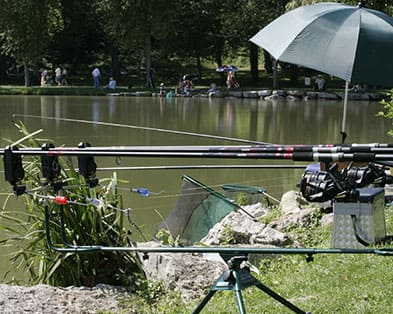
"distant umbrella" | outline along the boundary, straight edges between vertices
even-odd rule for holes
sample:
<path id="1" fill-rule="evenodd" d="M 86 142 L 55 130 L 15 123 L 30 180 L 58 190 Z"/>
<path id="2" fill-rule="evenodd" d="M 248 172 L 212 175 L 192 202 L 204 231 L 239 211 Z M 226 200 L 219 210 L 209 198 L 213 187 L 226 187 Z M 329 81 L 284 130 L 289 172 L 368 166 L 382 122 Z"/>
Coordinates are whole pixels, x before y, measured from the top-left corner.
<path id="1" fill-rule="evenodd" d="M 238 71 L 238 68 L 236 66 L 230 65 L 225 65 L 218 67 L 216 70 L 216 72 L 225 72 L 234 71 L 234 72 Z"/>
<path id="2" fill-rule="evenodd" d="M 360 84 L 372 84 L 393 87 L 393 61 L 392 57 L 393 45 L 393 18 L 379 11 L 363 8 L 362 2 L 357 6 L 351 6 L 338 3 L 321 3 L 297 8 L 279 17 L 264 28 L 249 40 L 268 51 L 275 59 L 317 70 L 342 79 L 346 81 L 343 118 L 341 132 L 343 142 L 346 136 L 345 127 L 349 82 Z"/>
<path id="3" fill-rule="evenodd" d="M 199 76 L 195 74 L 187 74 L 183 75 L 182 79 L 185 80 L 189 80 L 191 81 L 200 79 L 199 78 Z"/>

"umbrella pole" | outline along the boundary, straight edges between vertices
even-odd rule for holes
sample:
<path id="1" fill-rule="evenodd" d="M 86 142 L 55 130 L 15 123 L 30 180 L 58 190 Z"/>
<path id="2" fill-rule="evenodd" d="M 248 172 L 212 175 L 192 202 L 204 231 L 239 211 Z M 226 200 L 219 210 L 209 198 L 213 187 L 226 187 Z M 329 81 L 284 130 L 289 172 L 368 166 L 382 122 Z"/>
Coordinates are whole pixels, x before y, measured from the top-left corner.
<path id="1" fill-rule="evenodd" d="M 343 144 L 345 140 L 347 136 L 347 135 L 345 131 L 346 122 L 347 108 L 348 98 L 349 82 L 347 81 L 346 80 L 345 85 L 344 102 L 343 109 L 343 113 L 341 131 L 342 138 L 342 142 Z"/>

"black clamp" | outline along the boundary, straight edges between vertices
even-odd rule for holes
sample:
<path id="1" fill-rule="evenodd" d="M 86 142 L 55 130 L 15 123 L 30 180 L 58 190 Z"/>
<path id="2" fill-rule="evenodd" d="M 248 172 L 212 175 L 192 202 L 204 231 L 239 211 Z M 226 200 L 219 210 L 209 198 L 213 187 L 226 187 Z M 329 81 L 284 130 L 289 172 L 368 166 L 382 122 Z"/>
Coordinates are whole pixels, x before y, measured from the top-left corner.
<path id="1" fill-rule="evenodd" d="M 79 174 L 85 178 L 87 183 L 90 188 L 92 188 L 98 185 L 98 178 L 95 177 L 96 173 L 97 166 L 92 155 L 78 155 L 77 160 L 78 158 L 78 162 Z M 78 144 L 78 148 L 81 149 L 88 147 L 91 147 L 91 144 L 82 142 Z"/>
<path id="2" fill-rule="evenodd" d="M 41 167 L 42 175 L 53 188 L 56 192 L 63 188 L 63 182 L 59 179 L 60 175 L 61 169 L 58 159 L 58 156 L 55 154 L 47 154 L 45 155 L 41 155 Z M 41 146 L 42 151 L 48 151 L 53 148 L 55 148 L 54 144 L 50 143 L 46 143 Z"/>
<path id="3" fill-rule="evenodd" d="M 21 155 L 13 153 L 18 150 L 18 147 L 7 146 L 4 150 L 3 160 L 5 176 L 5 180 L 10 183 L 13 187 L 14 193 L 18 196 L 23 194 L 26 190 L 26 186 L 21 183 L 23 179 L 25 174 L 22 163 L 22 159 Z"/>

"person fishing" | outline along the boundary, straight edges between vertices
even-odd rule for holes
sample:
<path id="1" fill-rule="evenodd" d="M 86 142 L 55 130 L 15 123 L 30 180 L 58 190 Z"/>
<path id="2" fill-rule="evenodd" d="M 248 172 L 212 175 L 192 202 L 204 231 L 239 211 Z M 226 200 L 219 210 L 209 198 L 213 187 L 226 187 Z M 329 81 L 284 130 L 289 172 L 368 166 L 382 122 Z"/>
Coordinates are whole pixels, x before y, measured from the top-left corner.
<path id="1" fill-rule="evenodd" d="M 235 87 L 237 88 L 240 87 L 239 83 L 237 81 L 235 76 L 235 72 L 231 70 L 229 72 L 228 70 L 227 78 L 226 82 L 228 90 L 229 89 Z"/>

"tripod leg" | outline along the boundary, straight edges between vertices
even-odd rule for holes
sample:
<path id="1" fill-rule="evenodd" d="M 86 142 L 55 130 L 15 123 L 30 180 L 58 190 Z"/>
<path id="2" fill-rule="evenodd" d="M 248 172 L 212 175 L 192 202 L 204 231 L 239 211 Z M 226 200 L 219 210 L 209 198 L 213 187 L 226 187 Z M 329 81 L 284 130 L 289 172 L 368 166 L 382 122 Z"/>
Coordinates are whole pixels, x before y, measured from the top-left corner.
<path id="1" fill-rule="evenodd" d="M 209 292 L 193 312 L 192 314 L 196 314 L 200 313 L 200 312 L 205 306 L 213 296 L 215 294 L 216 290 L 210 290 Z"/>
<path id="2" fill-rule="evenodd" d="M 246 312 L 242 296 L 241 291 L 242 290 L 235 290 L 237 300 L 239 311 L 240 314 L 246 314 Z"/>
<path id="3" fill-rule="evenodd" d="M 291 303 L 287 300 L 282 297 L 266 286 L 259 282 L 254 285 L 276 300 L 285 306 L 290 309 L 294 312 L 298 314 L 306 314 L 306 312 L 302 311 L 302 310 Z"/>

